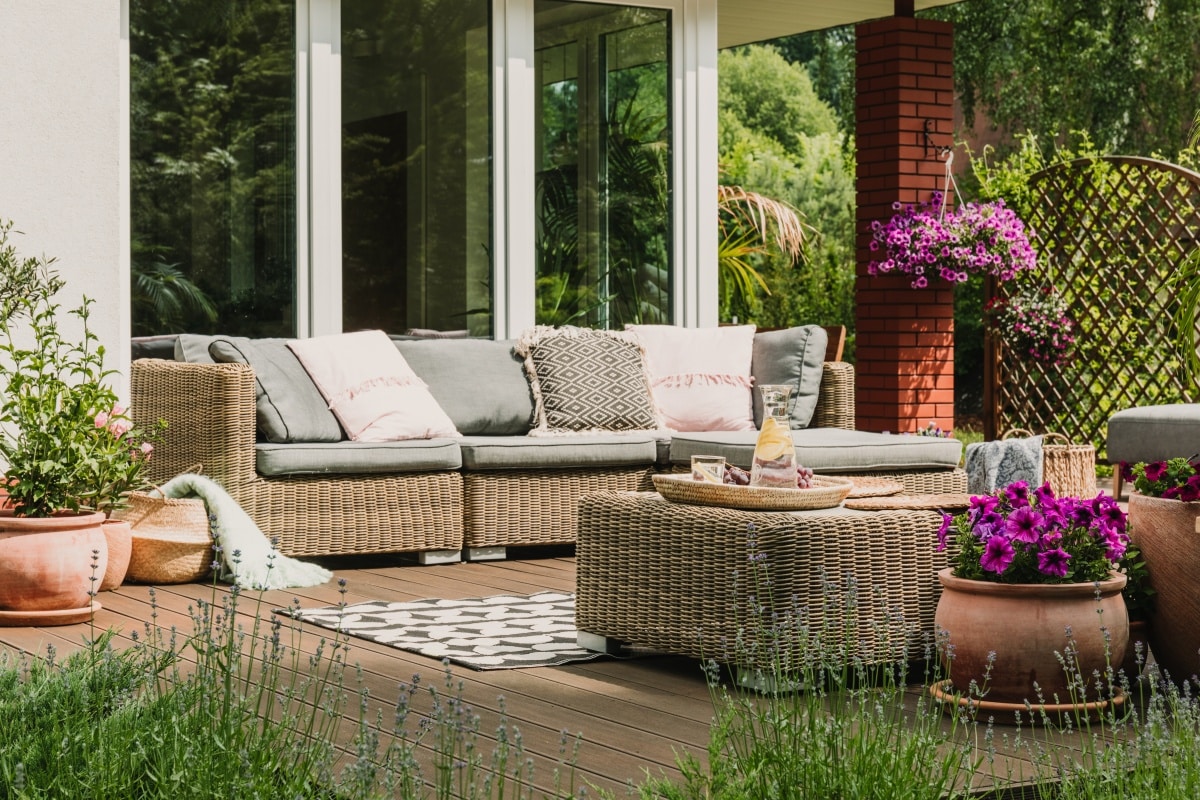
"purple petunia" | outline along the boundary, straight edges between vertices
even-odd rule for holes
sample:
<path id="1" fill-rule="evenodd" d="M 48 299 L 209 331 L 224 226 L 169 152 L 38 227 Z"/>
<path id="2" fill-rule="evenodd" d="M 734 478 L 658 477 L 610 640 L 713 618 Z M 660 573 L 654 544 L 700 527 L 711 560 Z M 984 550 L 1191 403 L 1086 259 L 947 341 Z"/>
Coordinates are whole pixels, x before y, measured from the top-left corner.
<path id="1" fill-rule="evenodd" d="M 1006 533 L 1012 540 L 1032 544 L 1039 540 L 1044 520 L 1042 515 L 1030 507 L 1021 507 L 1015 509 L 1007 519 L 1005 527 Z"/>
<path id="2" fill-rule="evenodd" d="M 993 536 L 987 540 L 980 562 L 984 570 L 998 574 L 1003 573 L 1013 561 L 1015 554 L 1013 547 L 1009 540 L 1001 536 Z"/>
<path id="3" fill-rule="evenodd" d="M 943 550 L 951 531 L 958 530 L 957 575 L 1015 583 L 1056 583 L 1100 580 L 1115 569 L 1129 546 L 1125 513 L 1114 499 L 1106 495 L 1085 499 L 1071 497 L 1057 498 L 1047 482 L 1034 489 L 1019 481 L 989 496 L 973 497 L 966 512 L 952 519 L 944 515 L 938 546 Z"/>
<path id="4" fill-rule="evenodd" d="M 1145 469 L 1145 476 L 1148 481 L 1152 482 L 1156 482 L 1164 478 L 1167 472 L 1167 467 L 1166 463 L 1161 461 L 1146 464 Z"/>
<path id="5" fill-rule="evenodd" d="M 1044 574 L 1056 577 L 1065 577 L 1068 573 L 1068 565 L 1071 555 L 1061 548 L 1044 551 L 1038 554 L 1038 569 Z"/>
<path id="6" fill-rule="evenodd" d="M 942 523 L 938 532 L 938 545 L 936 549 L 937 552 L 944 551 L 947 545 L 948 535 L 950 529 L 953 521 L 953 516 L 942 511 Z"/>

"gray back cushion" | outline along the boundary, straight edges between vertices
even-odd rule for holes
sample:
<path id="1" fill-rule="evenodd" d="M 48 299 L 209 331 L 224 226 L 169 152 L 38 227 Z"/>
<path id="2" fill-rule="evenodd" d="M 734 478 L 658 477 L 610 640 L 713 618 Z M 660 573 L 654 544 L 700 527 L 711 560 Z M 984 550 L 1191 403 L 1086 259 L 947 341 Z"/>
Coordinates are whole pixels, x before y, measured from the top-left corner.
<path id="1" fill-rule="evenodd" d="M 432 395 L 453 421 L 458 431 L 465 435 L 524 435 L 529 432 L 533 414 L 533 401 L 529 383 L 524 373 L 523 361 L 513 353 L 513 342 L 476 339 L 393 340 L 401 354 L 416 373 L 426 382 Z"/>
<path id="2" fill-rule="evenodd" d="M 218 337 L 210 335 L 192 334 L 181 334 L 175 339 L 174 350 L 174 359 L 179 362 L 196 363 L 215 363 L 209 352 L 209 345 Z"/>
<path id="3" fill-rule="evenodd" d="M 344 439 L 342 429 L 315 385 L 295 355 L 286 345 L 288 339 L 251 339 L 243 337 L 213 337 L 207 352 L 217 363 L 245 363 L 253 367 L 256 378 L 256 406 L 258 431 L 261 438 L 273 443 L 336 442 Z"/>
<path id="4" fill-rule="evenodd" d="M 755 333 L 751 369 L 755 387 L 772 384 L 792 385 L 790 423 L 791 429 L 803 429 L 809 426 L 814 412 L 819 391 L 828 339 L 826 331 L 821 326 L 811 325 Z M 760 392 L 753 391 L 753 409 L 755 425 L 761 427 L 763 410 Z"/>

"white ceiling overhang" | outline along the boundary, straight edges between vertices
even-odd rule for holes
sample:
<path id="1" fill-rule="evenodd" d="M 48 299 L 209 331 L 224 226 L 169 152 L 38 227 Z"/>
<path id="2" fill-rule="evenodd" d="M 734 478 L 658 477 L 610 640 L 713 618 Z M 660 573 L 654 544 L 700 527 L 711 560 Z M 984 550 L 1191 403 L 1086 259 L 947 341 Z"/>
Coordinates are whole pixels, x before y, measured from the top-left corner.
<path id="1" fill-rule="evenodd" d="M 833 27 L 894 15 L 894 0 L 718 0 L 718 47 L 723 48 L 766 40 L 803 32 Z M 960 0 L 915 0 L 915 10 L 920 10 L 953 3 Z"/>

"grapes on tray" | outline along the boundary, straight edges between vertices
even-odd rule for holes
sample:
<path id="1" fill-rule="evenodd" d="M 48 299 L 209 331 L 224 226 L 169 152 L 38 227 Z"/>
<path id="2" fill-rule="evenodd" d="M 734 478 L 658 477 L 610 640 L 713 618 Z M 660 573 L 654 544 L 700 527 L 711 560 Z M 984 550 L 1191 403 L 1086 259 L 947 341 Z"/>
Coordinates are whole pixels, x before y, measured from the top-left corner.
<path id="1" fill-rule="evenodd" d="M 797 488 L 805 489 L 812 488 L 814 474 L 812 469 L 799 464 L 796 466 L 797 478 Z"/>
<path id="2" fill-rule="evenodd" d="M 747 486 L 750 482 L 750 475 L 747 471 L 735 466 L 726 464 L 724 478 L 724 483 L 728 485 L 741 486 Z"/>

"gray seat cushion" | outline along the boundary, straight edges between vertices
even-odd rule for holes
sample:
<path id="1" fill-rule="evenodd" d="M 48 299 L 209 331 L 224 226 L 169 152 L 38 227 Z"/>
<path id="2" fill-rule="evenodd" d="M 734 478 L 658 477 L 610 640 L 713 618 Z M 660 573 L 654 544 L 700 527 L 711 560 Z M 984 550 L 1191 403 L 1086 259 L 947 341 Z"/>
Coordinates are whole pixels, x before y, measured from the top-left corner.
<path id="1" fill-rule="evenodd" d="M 464 468 L 468 470 L 522 470 L 552 468 L 579 468 L 654 465 L 657 452 L 657 444 L 653 434 L 638 435 L 616 434 L 587 434 L 576 436 L 539 437 L 465 437 L 460 440 Z"/>
<path id="2" fill-rule="evenodd" d="M 428 386 L 434 398 L 464 435 L 523 435 L 529 431 L 533 415 L 533 399 L 522 361 L 513 351 L 513 342 L 475 339 L 431 339 L 399 340 L 393 337 L 393 341 L 406 361 Z"/>
<path id="3" fill-rule="evenodd" d="M 813 325 L 756 333 L 754 338 L 751 371 L 755 387 L 771 384 L 792 386 L 790 405 L 790 428 L 795 429 L 806 428 L 810 424 L 817 402 L 823 371 L 823 364 L 829 337 L 824 328 Z M 756 427 L 761 427 L 763 414 L 761 395 L 756 389 L 753 393 L 753 414 Z"/>
<path id="4" fill-rule="evenodd" d="M 215 337 L 209 342 L 208 353 L 217 363 L 246 363 L 254 369 L 256 381 L 256 414 L 259 437 L 271 442 L 282 443 L 317 442 L 337 442 L 344 438 L 342 429 L 327 403 L 301 363 L 287 345 L 288 339 L 252 339 L 244 337 Z"/>
<path id="5" fill-rule="evenodd" d="M 256 469 L 259 474 L 266 476 L 326 474 L 335 475 L 409 472 L 427 472 L 459 469 L 462 464 L 459 440 L 448 438 L 376 442 L 301 443 L 291 444 L 257 443 L 256 448 Z"/>
<path id="6" fill-rule="evenodd" d="M 845 430 L 836 428 L 813 428 L 791 432 L 799 463 L 818 472 L 870 472 L 895 470 L 948 468 L 958 467 L 962 454 L 962 444 L 955 439 L 910 435 L 898 435 Z M 751 465 L 757 431 L 731 432 L 678 433 L 672 439 L 670 457 L 672 464 L 690 464 L 691 455 L 704 454 L 723 455 L 729 463 L 745 468 Z"/>
<path id="7" fill-rule="evenodd" d="M 1130 463 L 1159 461 L 1175 457 L 1189 457 L 1200 452 L 1200 404 L 1169 404 L 1165 405 L 1128 408 L 1118 412 L 1109 418 L 1106 447 L 1106 455 L 1110 463 L 1126 462 Z"/>

